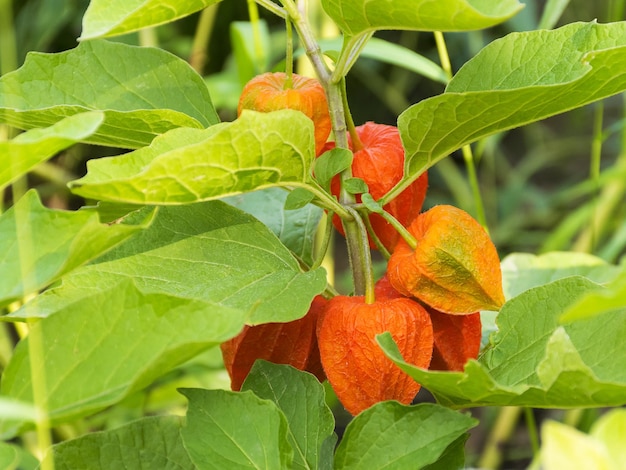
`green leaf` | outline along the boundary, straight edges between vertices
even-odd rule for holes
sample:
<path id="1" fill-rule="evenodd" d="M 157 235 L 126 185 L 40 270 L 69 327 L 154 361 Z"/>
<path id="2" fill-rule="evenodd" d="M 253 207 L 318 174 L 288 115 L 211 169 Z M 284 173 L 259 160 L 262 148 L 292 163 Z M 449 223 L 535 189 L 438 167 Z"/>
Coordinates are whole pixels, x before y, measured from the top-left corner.
<path id="1" fill-rule="evenodd" d="M 513 33 L 488 45 L 460 69 L 443 94 L 424 100 L 408 109 L 399 116 L 398 125 L 406 152 L 405 178 L 392 192 L 396 194 L 430 166 L 466 144 L 501 131 L 544 119 L 604 98 L 626 90 L 626 22 L 605 24 L 589 23 L 574 23 L 556 30 Z"/>
<path id="2" fill-rule="evenodd" d="M 537 29 L 552 29 L 557 23 L 570 2 L 570 0 L 548 0 L 545 5 L 541 18 L 538 25 L 537 24 Z"/>
<path id="3" fill-rule="evenodd" d="M 317 228 L 323 212 L 321 208 L 311 204 L 296 210 L 286 210 L 285 206 L 287 197 L 289 193 L 281 188 L 274 187 L 224 198 L 223 201 L 251 214 L 269 228 L 280 239 L 283 244 L 307 264 L 312 264 L 313 244 Z"/>
<path id="4" fill-rule="evenodd" d="M 0 216 L 0 251 L 3 255 L 0 260 L 0 272 L 13 274 L 0 276 L 0 306 L 33 293 L 49 285 L 64 274 L 93 259 L 119 244 L 147 226 L 150 221 L 150 214 L 132 224 L 102 224 L 96 211 L 84 210 L 71 212 L 67 211 L 48 209 L 42 205 L 35 190 L 31 190 L 12 207 Z"/>
<path id="5" fill-rule="evenodd" d="M 626 410 L 622 409 L 614 409 L 601 416 L 593 425 L 590 432 L 590 435 L 602 442 L 606 449 L 612 462 L 618 466 L 626 462 L 626 449 L 623 444 L 626 437 Z"/>
<path id="6" fill-rule="evenodd" d="M 271 186 L 302 183 L 308 180 L 314 152 L 312 121 L 299 111 L 283 110 L 270 113 L 244 111 L 239 119 L 231 123 L 222 123 L 203 130 L 184 128 L 173 130 L 157 138 L 150 146 L 119 156 L 88 161 L 88 174 L 84 177 L 69 184 L 73 192 L 82 196 L 95 199 L 142 204 L 178 204 L 203 201 Z"/>
<path id="7" fill-rule="evenodd" d="M 72 418 L 87 415 L 118 402 L 130 393 L 149 385 L 152 381 L 201 352 L 232 337 L 240 331 L 247 314 L 246 310 L 231 308 L 206 301 L 185 298 L 171 294 L 147 293 L 139 287 L 140 281 L 122 277 L 117 279 L 107 279 L 106 284 L 94 287 L 92 293 L 73 302 L 67 302 L 62 309 L 32 326 L 28 336 L 19 343 L 3 375 L 0 392 L 4 396 L 32 403 L 33 397 L 31 378 L 33 374 L 45 382 L 47 410 L 53 423 L 60 423 Z M 21 430 L 25 420 L 0 420 L 0 434 L 11 435 Z M 39 357 L 31 358 L 30 341 L 37 341 L 32 350 L 42 350 Z M 31 373 L 33 362 L 37 368 Z"/>
<path id="8" fill-rule="evenodd" d="M 349 178 L 343 181 L 343 186 L 345 190 L 349 193 L 354 194 L 360 194 L 368 192 L 368 187 L 364 180 L 360 178 L 355 177 Z"/>
<path id="9" fill-rule="evenodd" d="M 0 468 L 7 470 L 36 470 L 40 468 L 40 463 L 37 459 L 20 447 L 14 444 L 9 444 L 4 442 L 0 442 Z"/>
<path id="10" fill-rule="evenodd" d="M 315 160 L 315 165 L 314 169 L 316 178 L 319 184 L 328 191 L 330 191 L 330 185 L 331 181 L 334 176 L 351 167 L 353 158 L 353 153 L 346 149 L 334 148 L 326 152 L 325 152 Z"/>
<path id="11" fill-rule="evenodd" d="M 251 392 L 234 392 L 219 390 L 181 389 L 181 393 L 189 399 L 186 425 L 182 430 L 182 438 L 192 460 L 198 469 L 233 468 L 251 468 L 272 470 L 290 468 L 293 460 L 293 452 L 287 436 L 288 426 L 285 416 L 272 401 L 259 398 Z"/>
<path id="12" fill-rule="evenodd" d="M 69 117 L 48 128 L 42 129 L 35 129 L 21 134 L 11 141 L 5 142 L 0 142 L 0 190 L 4 189 L 6 186 L 27 173 L 38 164 L 47 160 L 62 150 L 80 141 L 84 140 L 93 134 L 104 120 L 104 115 L 100 112 L 87 112 Z"/>
<path id="13" fill-rule="evenodd" d="M 400 469 L 407 468 L 418 469 L 436 462 L 451 444 L 477 424 L 476 420 L 467 415 L 433 404 L 422 404 L 414 406 L 406 406 L 394 401 L 386 401 L 377 404 L 361 413 L 349 424 L 335 455 L 335 466 L 336 470 L 351 469 Z"/>
<path id="14" fill-rule="evenodd" d="M 239 81 L 242 87 L 255 76 L 269 70 L 270 48 L 270 33 L 267 24 L 264 20 L 260 20 L 253 24 L 252 22 L 234 21 L 230 24 L 230 36 L 234 55 L 236 62 Z"/>
<path id="15" fill-rule="evenodd" d="M 587 293 L 571 306 L 566 311 L 560 318 L 561 322 L 566 323 L 578 320 L 585 319 L 616 311 L 626 309 L 626 268 L 615 280 L 606 286 Z"/>
<path id="16" fill-rule="evenodd" d="M 626 309 L 564 325 L 559 324 L 560 315 L 578 298 L 598 288 L 597 284 L 580 277 L 570 277 L 525 291 L 505 304 L 497 317 L 498 332 L 491 337 L 491 343 L 477 361 L 467 362 L 464 372 L 443 372 L 427 371 L 410 365 L 403 361 L 389 334 L 379 335 L 378 340 L 385 353 L 400 367 L 435 395 L 440 403 L 453 407 L 476 406 L 501 406 L 516 405 L 543 408 L 609 406 L 618 406 L 626 403 L 626 344 L 622 340 L 626 333 Z"/>
<path id="17" fill-rule="evenodd" d="M 203 128 L 218 123 L 218 118 L 202 78 L 183 60 L 161 49 L 133 46 L 101 40 L 82 42 L 77 48 L 56 54 L 29 53 L 23 67 L 0 78 L 0 120 L 18 128 L 26 129 L 50 126 L 68 116 L 92 110 L 102 110 L 105 116 L 104 122 L 92 136 L 84 140 L 90 143 L 119 147 L 137 148 L 149 144 L 155 136 L 177 127 Z"/>
<path id="18" fill-rule="evenodd" d="M 582 276 L 597 283 L 606 283 L 615 278 L 620 273 L 620 268 L 609 264 L 602 259 L 589 254 L 577 252 L 551 252 L 538 255 L 526 253 L 514 253 L 506 256 L 501 263 L 501 267 L 503 278 L 503 287 L 506 299 L 510 299 L 531 288 L 540 286 L 570 276 Z"/>
<path id="19" fill-rule="evenodd" d="M 379 214 L 384 212 L 384 210 L 381 204 L 373 199 L 373 198 L 370 193 L 366 193 L 362 195 L 362 202 L 368 210 L 375 213 L 379 213 Z"/>
<path id="20" fill-rule="evenodd" d="M 284 207 L 285 211 L 291 211 L 300 209 L 306 206 L 315 199 L 316 195 L 303 187 L 299 187 L 289 192 L 285 201 Z"/>
<path id="21" fill-rule="evenodd" d="M 346 36 L 353 36 L 377 30 L 459 31 L 472 30 L 487 28 L 505 21 L 519 12 L 523 5 L 516 0 L 504 0 L 496 2 L 476 0 L 396 0 L 392 2 L 388 0 L 323 0 L 322 4 L 324 9 Z"/>
<path id="22" fill-rule="evenodd" d="M 290 321 L 305 315 L 314 296 L 322 292 L 326 285 L 326 278 L 324 269 L 302 272 L 296 259 L 264 225 L 252 217 L 220 201 L 182 206 L 160 207 L 151 226 L 122 245 L 90 264 L 74 271 L 63 278 L 60 285 L 40 295 L 9 316 L 9 319 L 46 317 L 62 310 L 69 309 L 80 299 L 104 295 L 115 295 L 115 287 L 122 279 L 134 283 L 139 291 L 177 297 L 183 303 L 190 301 L 207 302 L 225 308 L 241 309 L 249 315 L 248 322 L 252 324 L 258 323 Z"/>
<path id="23" fill-rule="evenodd" d="M 589 436 L 571 427 L 554 421 L 548 420 L 543 424 L 541 433 L 543 445 L 541 452 L 541 460 L 542 468 L 546 470 L 561 470 L 566 468 L 570 470 L 586 470 L 590 469 L 603 470 L 609 470 L 616 467 L 612 467 L 609 457 L 601 443 Z"/>
<path id="24" fill-rule="evenodd" d="M 288 439 L 294 451 L 294 459 L 293 468 L 315 469 L 319 468 L 322 445 L 333 435 L 334 427 L 334 418 L 330 408 L 326 405 L 324 388 L 312 374 L 299 371 L 290 366 L 273 364 L 267 361 L 257 360 L 252 368 L 243 385 L 241 390 L 251 390 L 258 397 L 270 400 L 276 404 L 286 417 L 288 425 Z"/>
<path id="25" fill-rule="evenodd" d="M 83 29 L 80 40 L 119 35 L 162 24 L 172 22 L 216 3 L 221 0 L 190 0 L 183 2 L 175 0 L 129 0 L 113 3 L 107 0 L 91 0 L 83 19 Z"/>
<path id="26" fill-rule="evenodd" d="M 81 437 L 63 442 L 52 447 L 56 470 L 94 469 L 107 470 L 129 469 L 162 470 L 193 470 L 195 467 L 183 445 L 180 433 L 182 426 L 182 418 L 174 416 L 147 417 L 112 430 L 87 434 Z"/>
<path id="27" fill-rule="evenodd" d="M 2 419 L 32 421 L 36 420 L 37 416 L 37 409 L 31 404 L 14 399 L 0 396 L 0 419 Z"/>

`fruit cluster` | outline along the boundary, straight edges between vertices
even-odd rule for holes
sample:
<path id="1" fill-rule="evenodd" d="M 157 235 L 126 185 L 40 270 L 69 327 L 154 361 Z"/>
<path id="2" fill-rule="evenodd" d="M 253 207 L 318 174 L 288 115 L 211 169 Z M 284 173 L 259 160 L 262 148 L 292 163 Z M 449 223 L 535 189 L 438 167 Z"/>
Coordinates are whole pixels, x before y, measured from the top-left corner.
<path id="1" fill-rule="evenodd" d="M 504 302 L 498 254 L 487 233 L 470 215 L 452 206 L 440 205 L 421 212 L 426 193 L 427 177 L 425 173 L 382 208 L 404 226 L 413 239 L 405 240 L 387 220 L 377 213 L 369 213 L 370 247 L 375 248 L 380 244 L 390 254 L 386 275 L 376 283 L 372 302 L 361 296 L 337 295 L 329 299 L 317 295 L 305 317 L 289 323 L 272 323 L 247 327 L 236 337 L 221 346 L 233 390 L 238 390 L 255 360 L 261 358 L 311 372 L 321 381 L 327 378 L 344 407 L 354 415 L 380 401 L 393 399 L 407 404 L 412 401 L 421 386 L 384 355 L 375 340 L 376 334 L 390 332 L 405 360 L 419 367 L 437 370 L 462 370 L 466 362 L 478 355 L 481 337 L 480 310 L 498 310 Z M 294 76 L 292 87 L 285 87 L 285 74 L 264 74 L 246 86 L 239 108 L 266 112 L 287 107 L 300 110 L 313 120 L 316 131 L 316 150 L 319 155 L 335 146 L 333 142 L 326 142 L 330 132 L 327 105 L 321 85 L 316 80 Z M 404 151 L 397 127 L 372 123 L 367 123 L 354 129 L 349 145 L 353 153 L 352 176 L 363 179 L 371 197 L 376 201 L 386 194 L 402 179 L 404 170 Z M 342 180 L 336 175 L 331 184 L 331 193 L 339 195 Z M 335 217 L 332 223 L 343 234 L 340 218 Z M 362 196 L 356 195 L 357 204 Z"/>

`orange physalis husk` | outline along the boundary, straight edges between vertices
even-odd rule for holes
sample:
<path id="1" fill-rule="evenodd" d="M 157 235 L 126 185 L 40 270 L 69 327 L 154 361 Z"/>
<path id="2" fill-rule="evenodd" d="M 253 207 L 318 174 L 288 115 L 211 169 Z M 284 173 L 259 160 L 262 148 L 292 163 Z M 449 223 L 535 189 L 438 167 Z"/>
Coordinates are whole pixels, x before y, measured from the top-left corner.
<path id="1" fill-rule="evenodd" d="M 330 134 L 331 128 L 331 122 L 326 95 L 321 83 L 317 79 L 292 74 L 292 87 L 286 87 L 287 75 L 281 72 L 268 72 L 255 77 L 244 86 L 238 105 L 238 115 L 240 115 L 243 109 L 249 109 L 261 112 L 269 112 L 284 109 L 291 109 L 300 111 L 312 120 L 314 125 L 316 148 L 316 155 L 320 154 L 323 147 Z"/>
<path id="2" fill-rule="evenodd" d="M 256 360 L 262 359 L 279 364 L 288 364 L 300 370 L 305 370 L 311 372 L 321 381 L 325 379 L 319 358 L 319 352 L 316 335 L 318 317 L 323 310 L 327 301 L 322 296 L 317 296 L 313 301 L 308 313 L 302 318 L 294 321 L 283 323 L 269 323 L 252 326 L 245 326 L 241 333 L 235 337 L 221 344 L 221 348 L 226 369 L 231 379 L 231 388 L 236 391 L 240 390 L 241 386 Z"/>
<path id="3" fill-rule="evenodd" d="M 470 359 L 477 359 L 480 348 L 482 331 L 481 317 L 479 312 L 467 315 L 453 315 L 439 312 L 431 308 L 426 308 L 432 323 L 434 339 L 433 357 L 429 367 L 430 370 L 462 371 L 466 362 Z M 375 294 L 377 299 L 402 297 L 402 294 L 395 290 L 385 274 L 375 285 Z"/>
<path id="4" fill-rule="evenodd" d="M 469 314 L 481 310 L 499 310 L 505 300 L 502 288 L 502 278 L 498 254 L 488 235 L 478 222 L 465 212 L 453 206 L 439 205 L 421 214 L 406 228 L 417 239 L 417 246 L 414 251 L 403 239 L 399 242 L 389 261 L 387 274 L 393 287 L 405 296 L 413 296 L 435 309 L 444 313 L 457 314 Z"/>
<path id="5" fill-rule="evenodd" d="M 398 129 L 393 126 L 369 122 L 355 128 L 363 148 L 354 152 L 352 167 L 352 176 L 363 179 L 368 186 L 370 194 L 376 201 L 386 194 L 403 178 L 404 172 L 405 155 Z M 389 213 L 406 226 L 419 215 L 425 198 L 428 182 L 427 172 L 423 174 L 395 198 L 383 207 Z M 399 233 L 380 214 L 372 213 L 369 218 L 373 231 L 387 250 L 393 251 L 399 239 Z M 338 197 L 340 190 L 340 177 L 336 176 L 331 182 L 331 192 Z M 343 235 L 344 231 L 339 217 L 335 216 L 332 221 L 336 229 Z M 334 147 L 334 143 L 329 142 L 325 147 L 326 151 Z M 369 242 L 371 248 L 375 248 L 375 244 L 370 237 Z M 360 203 L 361 197 L 357 194 L 356 200 Z M 350 146 L 352 149 L 352 142 L 350 138 Z"/>
<path id="6" fill-rule="evenodd" d="M 338 398 L 346 409 L 354 415 L 381 401 L 393 399 L 408 405 L 419 391 L 420 385 L 387 358 L 378 345 L 375 338 L 379 333 L 390 332 L 405 360 L 409 363 L 424 368 L 428 367 L 432 356 L 433 336 L 431 321 L 426 311 L 417 303 L 407 298 L 383 299 L 367 305 L 362 297 L 337 296 L 329 301 L 318 328 L 318 343 L 324 371 Z"/>

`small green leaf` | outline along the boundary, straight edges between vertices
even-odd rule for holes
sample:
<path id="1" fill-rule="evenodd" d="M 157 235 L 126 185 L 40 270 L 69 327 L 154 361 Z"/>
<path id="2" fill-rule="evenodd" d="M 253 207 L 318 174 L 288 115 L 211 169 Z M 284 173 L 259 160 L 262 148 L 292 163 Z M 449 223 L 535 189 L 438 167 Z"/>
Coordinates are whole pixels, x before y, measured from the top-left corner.
<path id="1" fill-rule="evenodd" d="M 9 444 L 4 442 L 0 442 L 0 468 L 7 470 L 36 470 L 40 469 L 40 462 L 21 447 L 15 444 Z"/>
<path id="2" fill-rule="evenodd" d="M 119 156 L 88 161 L 88 174 L 84 177 L 69 184 L 73 192 L 87 198 L 139 204 L 178 204 L 203 201 L 267 187 L 308 181 L 314 150 L 312 121 L 301 112 L 287 109 L 269 113 L 261 113 L 247 110 L 233 123 L 222 123 L 203 130 L 183 128 L 173 130 L 157 138 L 150 146 Z"/>
<path id="3" fill-rule="evenodd" d="M 83 18 L 83 29 L 80 40 L 119 35 L 162 24 L 172 22 L 178 19 L 189 15 L 216 3 L 221 0 L 189 0 L 182 2 L 175 0 L 131 0 L 113 3 L 107 0 L 91 0 Z"/>
<path id="4" fill-rule="evenodd" d="M 492 42 L 463 66 L 448 85 L 445 93 L 422 101 L 406 110 L 399 116 L 398 125 L 406 152 L 405 178 L 392 192 L 397 193 L 438 161 L 465 145 L 498 132 L 541 120 L 607 97 L 626 90 L 626 22 L 605 24 L 589 23 L 574 23 L 555 30 L 544 30 L 510 34 L 503 38 Z"/>
<path id="5" fill-rule="evenodd" d="M 151 221 L 151 212 L 135 224 L 102 224 L 96 211 L 86 210 L 72 212 L 45 208 L 41 203 L 35 190 L 31 190 L 12 207 L 0 216 L 0 253 L 4 253 L 0 261 L 0 272 L 13 274 L 0 276 L 0 306 L 33 293 L 49 285 L 64 274 L 101 255 L 146 227 Z"/>
<path id="6" fill-rule="evenodd" d="M 62 442 L 53 447 L 54 462 L 56 470 L 71 470 L 93 468 L 101 470 L 112 470 L 127 469 L 191 470 L 196 469 L 183 445 L 180 433 L 182 426 L 182 418 L 175 416 L 155 416 L 141 419 L 115 429 L 87 434 L 78 438 Z"/>
<path id="7" fill-rule="evenodd" d="M 325 403 L 325 392 L 323 387 L 313 375 L 299 371 L 290 366 L 273 364 L 266 361 L 258 360 L 254 365 L 242 386 L 242 390 L 250 390 L 259 397 L 273 401 L 285 415 L 288 425 L 288 438 L 294 450 L 294 461 L 293 468 L 315 469 L 319 468 L 321 450 L 325 441 L 333 436 L 334 424 L 334 419 L 331 411 Z"/>
<path id="8" fill-rule="evenodd" d="M 285 205 L 288 192 L 281 188 L 273 187 L 226 198 L 222 200 L 252 215 L 268 227 L 280 240 L 288 248 L 307 264 L 312 264 L 313 243 L 316 231 L 323 212 L 320 207 L 310 204 L 298 210 L 285 210 Z"/>
<path id="9" fill-rule="evenodd" d="M 290 468 L 293 460 L 293 450 L 288 439 L 288 424 L 284 415 L 272 401 L 259 398 L 251 392 L 234 392 L 219 390 L 182 389 L 181 393 L 189 399 L 186 425 L 181 431 L 184 444 L 192 460 L 198 469 L 233 468 L 250 468 L 270 470 Z"/>
<path id="10" fill-rule="evenodd" d="M 336 470 L 352 469 L 413 468 L 422 468 L 437 461 L 452 444 L 478 423 L 468 415 L 433 404 L 422 404 L 414 406 L 406 406 L 394 401 L 384 401 L 360 413 L 348 426 L 336 452 L 335 465 Z"/>
<path id="11" fill-rule="evenodd" d="M 74 303 L 86 297 L 101 296 L 103 291 L 113 289 L 108 295 L 115 295 L 114 287 L 124 280 L 134 283 L 142 293 L 156 293 L 181 298 L 182 303 L 193 300 L 245 311 L 249 316 L 248 320 L 251 324 L 294 320 L 305 315 L 314 296 L 326 287 L 326 278 L 324 269 L 302 272 L 298 262 L 267 227 L 253 217 L 219 201 L 191 205 L 160 207 L 151 226 L 95 261 L 63 277 L 61 285 L 45 292 L 26 304 L 19 310 L 3 318 L 8 319 L 43 318 L 72 307 Z"/>
<path id="12" fill-rule="evenodd" d="M 17 70 L 0 77 L 0 120 L 18 128 L 26 129 L 50 126 L 68 116 L 92 110 L 102 110 L 106 119 L 94 134 L 86 138 L 86 142 L 117 147 L 137 148 L 149 144 L 155 136 L 177 127 L 203 128 L 219 122 L 206 87 L 201 77 L 183 60 L 161 49 L 134 46 L 101 40 L 83 42 L 75 49 L 55 54 L 29 53 L 23 66 Z"/>
<path id="13" fill-rule="evenodd" d="M 382 206 L 379 202 L 375 201 L 371 195 L 372 194 L 366 193 L 361 196 L 362 202 L 369 211 L 376 213 L 381 213 L 384 211 Z"/>
<path id="14" fill-rule="evenodd" d="M 74 115 L 60 121 L 51 127 L 43 129 L 35 129 L 21 134 L 11 141 L 5 142 L 0 142 L 0 191 L 9 184 L 24 175 L 37 165 L 49 159 L 62 150 L 78 142 L 86 139 L 95 132 L 104 120 L 104 114 L 100 112 L 88 112 Z"/>
<path id="15" fill-rule="evenodd" d="M 348 193 L 353 194 L 362 194 L 368 192 L 368 187 L 364 180 L 360 178 L 353 177 L 347 179 L 342 182 L 344 188 Z"/>
<path id="16" fill-rule="evenodd" d="M 302 187 L 299 187 L 294 189 L 289 192 L 285 201 L 284 209 L 287 211 L 291 211 L 301 209 L 308 205 L 312 201 L 315 199 L 315 194 Z"/>
<path id="17" fill-rule="evenodd" d="M 232 337 L 240 331 L 248 312 L 206 301 L 184 298 L 179 296 L 147 292 L 138 286 L 141 282 L 126 278 L 106 279 L 104 285 L 94 287 L 89 295 L 66 304 L 56 314 L 46 317 L 31 327 L 29 335 L 18 344 L 4 373 L 0 389 L 2 395 L 26 402 L 33 403 L 32 374 L 45 381 L 47 411 L 53 423 L 59 423 L 95 412 L 118 402 L 130 393 L 148 385 L 154 380 L 203 351 Z M 11 436 L 23 429 L 26 419 L 1 419 L 0 424 L 0 435 Z M 41 338 L 42 355 L 35 360 L 30 357 L 29 343 L 32 337 Z M 36 370 L 31 373 L 31 364 L 35 364 Z"/>
<path id="18" fill-rule="evenodd" d="M 467 362 L 464 372 L 446 372 L 428 371 L 409 365 L 402 359 L 394 342 L 388 334 L 379 335 L 377 339 L 384 351 L 397 365 L 434 394 L 440 403 L 453 407 L 476 406 L 502 406 L 515 405 L 546 408 L 558 408 L 604 406 L 619 406 L 626 403 L 626 370 L 622 366 L 626 361 L 626 344 L 621 340 L 626 334 L 626 308 L 561 326 L 558 321 L 563 312 L 579 298 L 597 289 L 599 285 L 580 277 L 569 277 L 525 291 L 505 304 L 497 316 L 498 332 L 492 335 L 490 344 L 477 361 Z"/>
<path id="19" fill-rule="evenodd" d="M 330 183 L 333 177 L 351 166 L 353 158 L 353 153 L 346 149 L 334 148 L 324 153 L 315 160 L 315 176 L 319 184 L 328 191 L 330 191 Z"/>
<path id="20" fill-rule="evenodd" d="M 395 0 L 391 2 L 387 0 L 323 0 L 322 4 L 324 9 L 346 35 L 351 36 L 377 30 L 457 31 L 473 30 L 487 28 L 503 22 L 518 13 L 524 5 L 515 0 L 505 0 L 494 2 L 488 2 L 477 0 Z"/>

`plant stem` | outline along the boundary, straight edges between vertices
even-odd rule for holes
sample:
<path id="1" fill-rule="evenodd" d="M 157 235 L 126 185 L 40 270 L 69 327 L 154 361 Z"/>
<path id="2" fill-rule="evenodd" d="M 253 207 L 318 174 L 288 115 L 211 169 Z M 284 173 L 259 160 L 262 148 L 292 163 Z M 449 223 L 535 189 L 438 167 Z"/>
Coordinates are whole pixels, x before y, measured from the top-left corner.
<path id="1" fill-rule="evenodd" d="M 502 407 L 499 411 L 498 416 L 490 432 L 484 449 L 477 466 L 482 469 L 489 470 L 498 468 L 502 460 L 502 455 L 501 446 L 509 440 L 514 430 L 520 415 L 522 411 L 522 407 Z"/>
<path id="2" fill-rule="evenodd" d="M 208 46 L 213 28 L 217 11 L 220 3 L 218 3 L 205 8 L 201 13 L 197 24 L 189 60 L 190 64 L 194 70 L 200 74 L 202 74 L 208 58 Z"/>
<path id="3" fill-rule="evenodd" d="M 292 26 L 289 18 L 285 18 L 286 32 L 286 65 L 285 67 L 286 79 L 284 87 L 285 89 L 289 89 L 293 88 L 293 35 Z"/>
<path id="4" fill-rule="evenodd" d="M 252 27 L 256 64 L 256 72 L 260 73 L 264 71 L 266 62 L 266 56 L 261 37 L 261 33 L 259 24 L 260 22 L 258 7 L 254 0 L 248 0 L 247 3 L 249 16 Z"/>
<path id="5" fill-rule="evenodd" d="M 375 301 L 374 290 L 373 269 L 366 228 L 360 216 L 354 208 L 348 206 L 347 209 L 353 216 L 352 220 L 343 220 L 344 229 L 346 233 L 346 238 L 348 245 L 348 252 L 352 269 L 355 287 L 355 295 L 361 295 L 365 296 L 365 303 L 370 304 Z"/>
<path id="6" fill-rule="evenodd" d="M 540 450 L 539 439 L 538 437 L 536 421 L 534 416 L 533 409 L 529 407 L 524 407 L 524 413 L 526 422 L 526 426 L 528 430 L 529 436 L 534 457 L 537 458 L 539 454 Z"/>
<path id="7" fill-rule="evenodd" d="M 387 222 L 391 224 L 394 228 L 412 249 L 415 250 L 417 247 L 418 243 L 416 239 L 396 218 L 386 211 L 379 213 Z"/>
<path id="8" fill-rule="evenodd" d="M 139 45 L 146 47 L 158 47 L 159 43 L 158 38 L 155 27 L 151 27 L 149 28 L 145 28 L 138 31 L 139 39 Z"/>
<path id="9" fill-rule="evenodd" d="M 351 114 L 349 109 L 349 105 L 347 97 L 347 91 L 345 77 L 341 81 L 342 101 L 344 109 L 345 116 L 347 129 L 350 135 L 352 144 L 353 153 L 363 149 L 363 145 L 358 134 Z"/>
<path id="10" fill-rule="evenodd" d="M 271 0 L 255 0 L 257 4 L 261 5 L 263 7 L 274 14 L 285 20 L 288 16 L 285 10 L 277 5 Z"/>

